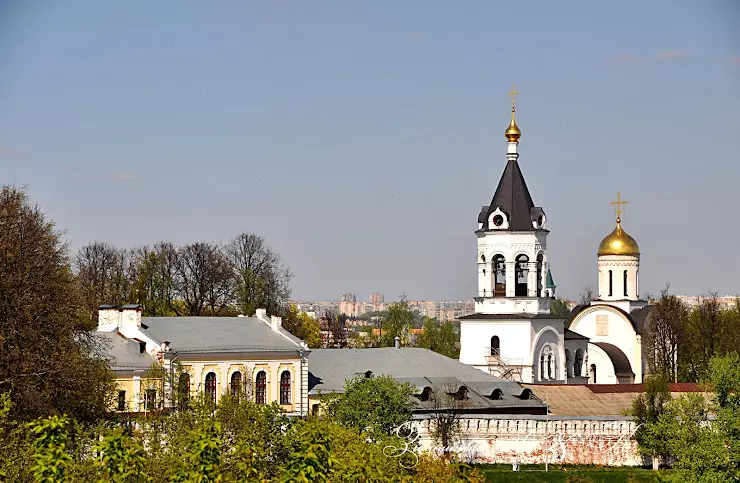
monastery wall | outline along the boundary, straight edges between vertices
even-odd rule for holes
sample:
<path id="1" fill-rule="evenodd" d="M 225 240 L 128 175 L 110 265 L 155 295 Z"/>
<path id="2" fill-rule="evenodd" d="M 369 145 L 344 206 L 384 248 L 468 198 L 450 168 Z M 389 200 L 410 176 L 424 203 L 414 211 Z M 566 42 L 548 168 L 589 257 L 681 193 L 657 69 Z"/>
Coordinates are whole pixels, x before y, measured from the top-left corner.
<path id="1" fill-rule="evenodd" d="M 483 415 L 462 419 L 462 440 L 454 443 L 449 450 L 458 454 L 464 461 L 480 463 L 511 463 L 516 459 L 520 464 L 543 463 L 558 464 L 587 464 L 611 466 L 635 466 L 643 464 L 643 459 L 637 452 L 637 442 L 632 438 L 637 427 L 630 417 L 579 417 Z M 435 444 L 429 432 L 431 419 L 415 421 L 422 451 L 442 452 L 442 448 Z"/>

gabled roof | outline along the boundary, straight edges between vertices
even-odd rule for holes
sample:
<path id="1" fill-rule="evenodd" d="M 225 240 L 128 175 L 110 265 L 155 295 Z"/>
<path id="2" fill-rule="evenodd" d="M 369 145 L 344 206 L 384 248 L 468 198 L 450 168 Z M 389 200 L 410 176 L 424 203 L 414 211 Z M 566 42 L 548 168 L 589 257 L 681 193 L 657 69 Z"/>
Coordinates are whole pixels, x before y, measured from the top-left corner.
<path id="1" fill-rule="evenodd" d="M 145 352 L 141 352 L 139 342 L 125 337 L 117 332 L 109 332 L 97 331 L 93 334 L 103 346 L 103 352 L 107 355 L 112 371 L 123 371 L 146 370 L 150 368 L 152 364 L 156 362 L 152 356 Z"/>
<path id="2" fill-rule="evenodd" d="M 416 348 L 374 348 L 370 349 L 318 349 L 312 351 L 308 361 L 309 373 L 309 394 L 344 392 L 345 381 L 352 379 L 358 375 L 370 373 L 375 376 L 387 375 L 401 382 L 411 383 L 415 388 L 416 411 L 430 411 L 432 402 L 422 396 L 430 392 L 458 392 L 465 387 L 468 399 L 464 402 L 465 411 L 506 413 L 511 412 L 535 414 L 543 413 L 545 405 L 540 401 L 529 397 L 518 383 L 493 376 L 473 367 L 426 349 Z"/>
<path id="3" fill-rule="evenodd" d="M 276 331 L 257 317 L 142 317 L 142 332 L 159 342 L 168 341 L 171 349 L 179 353 L 190 352 L 231 352 L 254 351 L 297 351 L 302 348 L 300 340 L 282 328 Z"/>
<path id="4" fill-rule="evenodd" d="M 498 208 L 507 215 L 509 224 L 509 231 L 536 231 L 532 223 L 543 213 L 541 208 L 535 207 L 522 173 L 516 160 L 509 160 L 503 173 L 490 205 L 482 209 L 479 215 L 478 222 L 483 224 L 481 230 L 486 231 L 492 229 L 488 224 L 488 216 Z"/>

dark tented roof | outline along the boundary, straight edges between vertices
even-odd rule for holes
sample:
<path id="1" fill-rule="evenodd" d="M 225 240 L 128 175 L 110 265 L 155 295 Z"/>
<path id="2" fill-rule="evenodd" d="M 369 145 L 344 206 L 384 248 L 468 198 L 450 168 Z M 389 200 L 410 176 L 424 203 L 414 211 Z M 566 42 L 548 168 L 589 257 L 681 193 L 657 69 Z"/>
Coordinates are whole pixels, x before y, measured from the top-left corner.
<path id="1" fill-rule="evenodd" d="M 387 375 L 401 382 L 411 383 L 415 388 L 414 400 L 418 411 L 429 411 L 432 403 L 423 396 L 431 391 L 435 393 L 465 391 L 468 397 L 463 406 L 465 411 L 494 412 L 543 413 L 545 406 L 541 401 L 522 393 L 522 387 L 518 383 L 493 376 L 473 367 L 426 349 L 416 348 L 376 348 L 372 349 L 317 349 L 312 351 L 308 359 L 309 375 L 309 394 L 344 392 L 345 381 L 370 373 L 375 376 Z"/>
<path id="2" fill-rule="evenodd" d="M 299 339 L 281 328 L 279 332 L 274 330 L 267 324 L 256 317 L 142 317 L 142 331 L 157 341 L 169 341 L 171 349 L 177 352 L 210 352 L 221 351 L 226 352 L 249 351 L 298 351 L 301 347 Z M 144 324 L 147 328 L 143 329 Z"/>
<path id="3" fill-rule="evenodd" d="M 634 377 L 634 374 L 627 356 L 618 348 L 612 344 L 601 342 L 591 342 L 595 345 L 602 349 L 608 355 L 612 362 L 616 376 L 627 376 Z"/>
<path id="4" fill-rule="evenodd" d="M 509 223 L 509 231 L 536 231 L 532 223 L 543 212 L 541 208 L 535 207 L 522 173 L 516 160 L 509 160 L 501 178 L 490 205 L 482 208 L 478 221 L 483 224 L 481 229 L 485 231 L 491 229 L 488 225 L 488 216 L 498 208 L 507 215 Z"/>

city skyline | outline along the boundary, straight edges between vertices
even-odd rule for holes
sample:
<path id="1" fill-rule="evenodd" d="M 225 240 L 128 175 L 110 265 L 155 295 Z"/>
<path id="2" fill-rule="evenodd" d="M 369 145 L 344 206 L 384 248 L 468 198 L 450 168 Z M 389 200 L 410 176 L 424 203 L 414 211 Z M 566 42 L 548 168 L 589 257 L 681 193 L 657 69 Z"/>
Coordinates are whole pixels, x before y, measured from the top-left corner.
<path id="1" fill-rule="evenodd" d="M 355 294 L 379 291 L 394 300 L 404 293 L 412 300 L 466 300 L 476 295 L 475 233 L 477 212 L 490 200 L 506 161 L 504 132 L 510 111 L 507 93 L 515 82 L 519 91 L 520 164 L 536 204 L 548 213 L 549 260 L 559 297 L 576 299 L 585 285 L 596 286 L 596 251 L 600 240 L 614 228 L 612 206 L 617 190 L 629 201 L 623 224 L 641 247 L 641 292 L 657 294 L 668 281 L 674 294 L 736 293 L 740 258 L 732 256 L 740 226 L 731 222 L 737 196 L 740 108 L 740 43 L 732 23 L 740 13 L 734 2 L 717 1 L 707 5 L 664 1 L 627 5 L 533 2 L 510 12 L 487 2 L 469 2 L 465 8 L 442 2 L 295 5 L 285 6 L 224 2 L 217 10 L 205 5 L 138 2 L 65 6 L 52 2 L 0 6 L 0 102 L 0 158 L 6 183 L 29 185 L 29 194 L 64 232 L 73 250 L 96 239 L 125 248 L 158 242 L 225 241 L 242 231 L 260 234 L 295 273 L 293 299 L 334 299 L 351 285 Z"/>

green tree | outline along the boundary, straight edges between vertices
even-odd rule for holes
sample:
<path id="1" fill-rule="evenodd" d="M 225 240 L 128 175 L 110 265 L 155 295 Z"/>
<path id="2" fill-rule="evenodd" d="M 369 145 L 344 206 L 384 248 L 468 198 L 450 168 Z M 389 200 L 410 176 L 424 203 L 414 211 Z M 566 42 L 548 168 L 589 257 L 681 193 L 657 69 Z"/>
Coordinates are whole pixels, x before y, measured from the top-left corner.
<path id="1" fill-rule="evenodd" d="M 452 323 L 448 321 L 441 324 L 435 319 L 426 317 L 425 320 L 422 333 L 416 339 L 416 346 L 429 349 L 433 351 L 451 358 L 457 359 L 459 355 L 459 350 L 458 343 L 459 337 Z"/>
<path id="2" fill-rule="evenodd" d="M 222 481 L 221 463 L 222 457 L 222 451 L 221 428 L 219 422 L 212 422 L 191 431 L 189 444 L 183 456 L 185 463 L 183 469 L 173 481 L 179 483 L 214 483 Z"/>
<path id="3" fill-rule="evenodd" d="M 651 372 L 663 374 L 672 380 L 678 380 L 678 347 L 685 331 L 689 313 L 685 304 L 679 299 L 668 292 L 669 285 L 662 290 L 660 299 L 654 303 L 650 314 L 651 322 L 646 324 L 644 337 L 648 362 Z"/>
<path id="4" fill-rule="evenodd" d="M 67 250 L 54 226 L 39 209 L 31 204 L 24 191 L 10 186 L 0 189 L 0 392 L 10 392 L 13 403 L 10 416 L 27 420 L 56 413 L 69 414 L 82 422 L 88 422 L 104 416 L 113 395 L 114 381 L 90 330 L 96 327 L 85 308 L 73 277 Z"/>
<path id="5" fill-rule="evenodd" d="M 36 482 L 43 483 L 62 483 L 67 481 L 67 474 L 72 463 L 72 459 L 68 451 L 68 440 L 67 427 L 69 423 L 69 419 L 65 417 L 53 416 L 46 418 L 41 418 L 28 424 L 35 438 L 34 443 L 35 450 L 34 457 L 35 464 L 31 467 Z"/>
<path id="6" fill-rule="evenodd" d="M 290 304 L 284 313 L 282 319 L 282 327 L 295 336 L 303 340 L 312 348 L 320 347 L 321 343 L 320 326 L 318 321 L 304 312 L 299 311 L 295 304 Z"/>
<path id="7" fill-rule="evenodd" d="M 381 435 L 388 435 L 401 424 L 410 420 L 414 405 L 411 399 L 414 389 L 411 384 L 398 382 L 389 376 L 367 377 L 361 375 L 345 382 L 344 392 L 328 399 L 326 406 L 326 412 L 331 419 L 340 424 L 358 431 Z"/>
<path id="8" fill-rule="evenodd" d="M 142 444 L 138 441 L 124 434 L 120 428 L 116 428 L 109 434 L 94 448 L 98 454 L 97 465 L 101 483 L 113 482 L 118 483 L 135 483 L 152 481 L 144 471 L 146 454 Z"/>
<path id="9" fill-rule="evenodd" d="M 652 376 L 648 376 L 645 381 L 645 393 L 640 395 L 633 401 L 632 414 L 638 427 L 635 436 L 642 454 L 652 457 L 654 469 L 658 469 L 660 459 L 666 462 L 670 455 L 670 434 L 665 432 L 665 424 L 659 422 L 661 415 L 666 412 L 666 407 L 671 399 L 668 380 L 666 374 L 657 374 Z"/>
<path id="10" fill-rule="evenodd" d="M 383 347 L 390 347 L 394 346 L 396 337 L 399 337 L 402 345 L 409 345 L 409 329 L 412 328 L 415 318 L 414 313 L 410 310 L 407 300 L 403 296 L 400 301 L 392 304 L 388 308 L 382 321 L 382 332 L 379 344 Z"/>
<path id="11" fill-rule="evenodd" d="M 566 300 L 559 298 L 555 298 L 551 304 L 550 310 L 550 314 L 559 319 L 567 320 L 570 316 L 571 311 L 568 307 Z"/>

